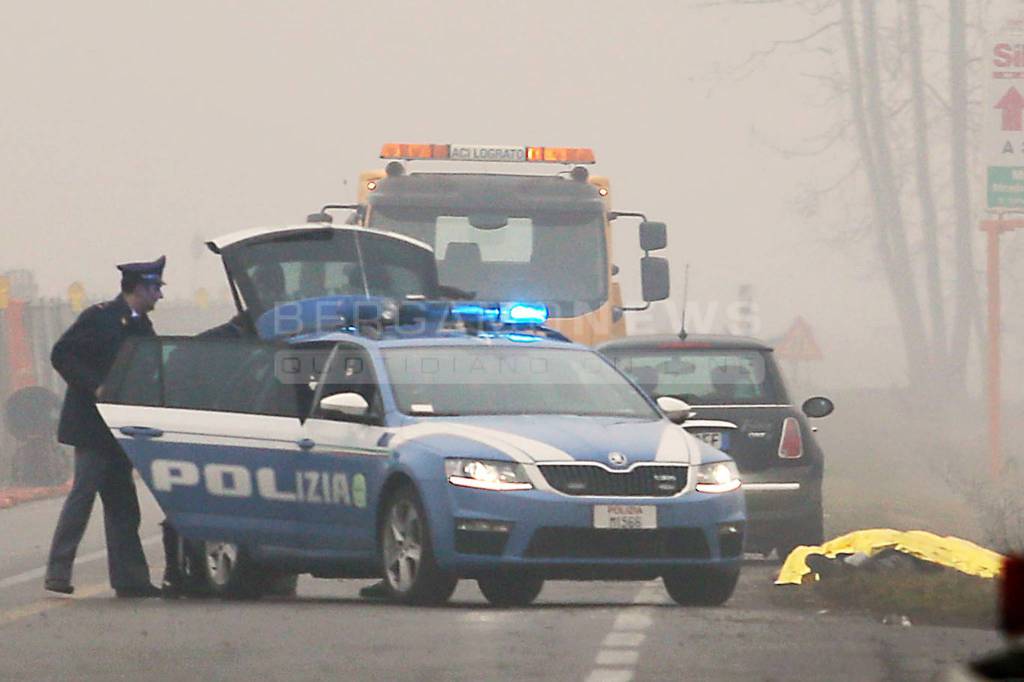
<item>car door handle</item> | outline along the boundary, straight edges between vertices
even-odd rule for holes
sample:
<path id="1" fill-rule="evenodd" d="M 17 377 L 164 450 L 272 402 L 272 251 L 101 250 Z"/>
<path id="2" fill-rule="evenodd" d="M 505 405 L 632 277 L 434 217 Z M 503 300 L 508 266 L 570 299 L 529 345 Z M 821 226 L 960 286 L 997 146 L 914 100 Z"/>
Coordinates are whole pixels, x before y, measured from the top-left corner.
<path id="1" fill-rule="evenodd" d="M 122 434 L 136 438 L 156 438 L 160 437 L 165 433 L 160 429 L 142 426 L 126 426 L 119 429 Z"/>
<path id="2" fill-rule="evenodd" d="M 315 447 L 315 442 L 308 438 L 303 438 L 295 442 L 298 446 L 304 450 L 309 450 Z"/>

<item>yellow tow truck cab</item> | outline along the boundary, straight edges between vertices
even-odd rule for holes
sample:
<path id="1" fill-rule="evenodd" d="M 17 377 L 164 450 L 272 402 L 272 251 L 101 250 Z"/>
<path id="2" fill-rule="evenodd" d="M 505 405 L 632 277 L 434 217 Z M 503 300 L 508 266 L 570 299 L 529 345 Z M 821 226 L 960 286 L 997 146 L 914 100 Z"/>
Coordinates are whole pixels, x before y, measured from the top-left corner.
<path id="1" fill-rule="evenodd" d="M 666 246 L 665 224 L 647 221 L 641 213 L 612 212 L 609 179 L 590 174 L 586 166 L 596 161 L 590 148 L 447 144 L 388 144 L 382 146 L 381 158 L 388 161 L 385 168 L 359 174 L 357 221 L 364 226 L 399 233 L 418 239 L 434 249 L 440 281 L 452 296 L 481 300 L 545 302 L 550 312 L 548 324 L 579 343 L 593 345 L 625 335 L 624 311 L 645 309 L 651 302 L 667 298 L 669 291 L 667 260 L 649 254 Z M 641 267 L 645 306 L 624 307 L 612 253 L 611 222 L 620 217 L 640 217 Z M 564 164 L 566 169 L 554 174 L 537 174 L 452 171 L 408 172 L 405 163 L 424 161 L 518 163 L 535 170 L 539 164 Z"/>

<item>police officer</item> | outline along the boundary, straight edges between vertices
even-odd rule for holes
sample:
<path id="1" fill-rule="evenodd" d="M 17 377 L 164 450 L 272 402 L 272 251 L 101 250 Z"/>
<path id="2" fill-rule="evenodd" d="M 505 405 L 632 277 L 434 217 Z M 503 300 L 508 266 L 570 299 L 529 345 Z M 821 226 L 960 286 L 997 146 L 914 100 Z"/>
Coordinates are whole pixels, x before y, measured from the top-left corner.
<path id="1" fill-rule="evenodd" d="M 166 260 L 163 255 L 157 261 L 117 265 L 121 275 L 121 293 L 116 299 L 87 308 L 56 343 L 51 354 L 51 363 L 68 384 L 59 424 L 58 441 L 75 447 L 73 486 L 63 506 L 52 541 L 44 584 L 48 591 L 72 594 L 72 565 L 98 492 L 102 500 L 110 582 L 119 598 L 159 597 L 161 591 L 151 584 L 149 570 L 139 537 L 140 512 L 130 462 L 99 415 L 96 404 L 103 383 L 124 340 L 131 336 L 153 336 L 155 332 L 148 316 L 162 296 L 162 275 Z"/>

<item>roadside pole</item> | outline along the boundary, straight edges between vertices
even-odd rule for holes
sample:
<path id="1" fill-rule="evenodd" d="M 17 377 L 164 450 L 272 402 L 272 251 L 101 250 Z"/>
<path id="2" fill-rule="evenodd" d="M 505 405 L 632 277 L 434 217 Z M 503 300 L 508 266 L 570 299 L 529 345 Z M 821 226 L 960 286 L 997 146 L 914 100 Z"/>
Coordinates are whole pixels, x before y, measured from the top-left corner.
<path id="1" fill-rule="evenodd" d="M 987 221 L 987 262 L 988 314 L 988 394 L 990 462 L 994 475 L 998 475 L 1002 468 L 1001 393 L 1000 377 L 1001 373 L 1000 317 L 1001 305 L 999 245 L 1001 221 Z"/>
<path id="2" fill-rule="evenodd" d="M 989 419 L 989 442 L 990 462 L 993 474 L 997 476 L 1002 470 L 1001 353 L 1001 299 L 1000 246 L 999 241 L 1001 233 L 1024 228 L 1024 219 L 1004 220 L 1001 214 L 998 220 L 982 220 L 981 229 L 987 234 L 987 288 L 988 292 L 987 313 L 988 354 L 987 367 L 987 396 Z"/>
<path id="3" fill-rule="evenodd" d="M 980 229 L 986 233 L 987 273 L 987 397 L 990 463 L 994 478 L 1001 474 L 1003 466 L 1002 440 L 1001 345 L 1000 235 L 1004 232 L 1024 228 L 1024 218 L 1007 219 L 1008 215 L 1024 213 L 1024 77 L 1024 10 L 1015 3 L 1005 4 L 1002 18 L 991 37 L 986 64 L 987 95 L 984 110 L 984 133 L 982 148 L 986 169 L 986 197 L 985 210 L 990 216 L 980 221 Z"/>

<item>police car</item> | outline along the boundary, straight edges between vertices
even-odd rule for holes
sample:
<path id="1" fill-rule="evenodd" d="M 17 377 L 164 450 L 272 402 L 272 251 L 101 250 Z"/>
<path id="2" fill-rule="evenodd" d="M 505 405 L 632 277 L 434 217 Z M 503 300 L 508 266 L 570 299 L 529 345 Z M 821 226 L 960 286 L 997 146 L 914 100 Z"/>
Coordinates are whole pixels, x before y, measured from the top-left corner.
<path id="1" fill-rule="evenodd" d="M 740 336 L 684 334 L 680 335 L 640 335 L 609 341 L 598 348 L 650 395 L 658 399 L 666 395 L 681 399 L 693 408 L 689 418 L 682 422 L 684 428 L 714 447 L 723 450 L 735 459 L 744 483 L 749 519 L 746 550 L 769 554 L 774 548 L 782 558 L 799 545 L 817 545 L 823 542 L 822 482 L 825 458 L 807 418 L 823 418 L 834 410 L 833 402 L 824 397 L 807 398 L 798 409 L 792 402 L 770 347 L 755 339 Z"/>
<path id="2" fill-rule="evenodd" d="M 475 579 L 489 602 L 507 605 L 531 603 L 547 579 L 661 579 L 679 604 L 721 604 L 731 596 L 739 574 L 746 506 L 735 466 L 729 457 L 675 426 L 687 413 L 679 400 L 665 397 L 655 403 L 597 352 L 542 328 L 544 306 L 414 301 L 341 295 L 300 301 L 266 311 L 256 323 L 264 338 L 157 337 L 134 340 L 122 350 L 105 386 L 99 410 L 175 528 L 201 551 L 192 565 L 216 594 L 259 595 L 277 581 L 303 572 L 325 578 L 381 576 L 392 598 L 410 603 L 443 603 L 461 578 Z"/>

